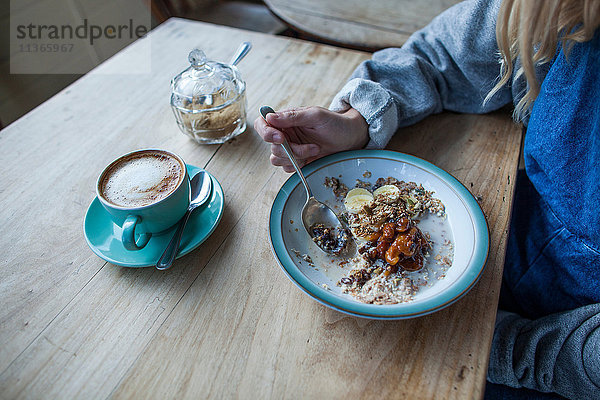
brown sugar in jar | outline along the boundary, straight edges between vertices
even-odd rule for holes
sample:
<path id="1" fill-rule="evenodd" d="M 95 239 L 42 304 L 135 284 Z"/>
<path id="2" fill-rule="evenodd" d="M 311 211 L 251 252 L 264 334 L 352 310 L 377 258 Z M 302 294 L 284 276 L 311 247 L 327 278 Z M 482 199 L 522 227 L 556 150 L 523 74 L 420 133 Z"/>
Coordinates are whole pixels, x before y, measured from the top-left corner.
<path id="1" fill-rule="evenodd" d="M 207 60 L 202 50 L 194 49 L 188 56 L 191 66 L 173 79 L 172 83 L 171 106 L 180 130 L 200 144 L 212 144 L 223 143 L 244 132 L 246 128 L 246 107 L 245 84 L 235 66 Z"/>

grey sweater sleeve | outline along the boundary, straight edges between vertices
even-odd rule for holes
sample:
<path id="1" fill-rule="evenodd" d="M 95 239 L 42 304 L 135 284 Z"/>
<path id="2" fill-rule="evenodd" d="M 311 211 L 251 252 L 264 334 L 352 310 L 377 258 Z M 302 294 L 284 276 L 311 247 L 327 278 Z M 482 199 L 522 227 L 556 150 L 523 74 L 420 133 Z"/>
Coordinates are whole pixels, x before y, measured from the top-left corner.
<path id="1" fill-rule="evenodd" d="M 488 370 L 488 378 L 490 382 L 517 388 L 524 387 L 544 392 L 553 392 L 570 399 L 600 399 L 600 304 L 593 304 L 569 311 L 550 315 L 533 321 L 520 317 L 516 314 L 500 311 L 497 317 Z"/>
<path id="2" fill-rule="evenodd" d="M 364 62 L 356 69 L 351 79 L 336 96 L 329 107 L 333 110 L 341 111 L 352 107 L 359 111 L 369 125 L 370 148 L 383 148 L 399 128 L 413 124 L 431 114 L 447 110 L 471 113 L 485 113 L 499 108 L 513 101 L 512 89 L 508 85 L 497 93 L 490 101 L 484 104 L 484 98 L 497 81 L 500 74 L 500 66 L 495 34 L 496 19 L 500 0 L 469 0 L 454 6 L 438 16 L 426 27 L 412 35 L 402 48 L 390 48 L 374 53 L 372 59 Z"/>

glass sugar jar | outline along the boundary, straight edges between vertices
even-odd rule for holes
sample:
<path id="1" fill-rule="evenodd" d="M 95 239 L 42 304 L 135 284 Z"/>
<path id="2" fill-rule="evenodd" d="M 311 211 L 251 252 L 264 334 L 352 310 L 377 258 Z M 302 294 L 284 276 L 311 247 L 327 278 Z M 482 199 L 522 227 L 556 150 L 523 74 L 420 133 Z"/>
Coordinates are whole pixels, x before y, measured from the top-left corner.
<path id="1" fill-rule="evenodd" d="M 191 65 L 174 78 L 171 83 L 171 106 L 178 125 L 184 133 L 200 144 L 214 144 L 223 143 L 243 133 L 246 128 L 246 103 L 245 90 L 246 86 L 236 66 L 213 61 L 209 61 L 201 50 L 195 49 L 189 53 L 188 60 Z"/>

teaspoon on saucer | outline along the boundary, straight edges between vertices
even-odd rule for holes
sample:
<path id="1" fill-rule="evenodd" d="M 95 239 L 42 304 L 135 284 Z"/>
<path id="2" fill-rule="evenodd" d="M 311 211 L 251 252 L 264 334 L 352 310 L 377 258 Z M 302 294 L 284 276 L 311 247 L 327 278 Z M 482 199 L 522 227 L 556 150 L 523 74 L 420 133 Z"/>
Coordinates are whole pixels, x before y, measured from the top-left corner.
<path id="1" fill-rule="evenodd" d="M 165 270 L 170 268 L 177 255 L 181 238 L 186 224 L 192 211 L 206 202 L 210 196 L 212 189 L 212 182 L 210 177 L 206 171 L 201 170 L 190 180 L 191 197 L 191 201 L 186 212 L 178 224 L 176 232 L 156 265 L 156 268 L 160 270 Z"/>

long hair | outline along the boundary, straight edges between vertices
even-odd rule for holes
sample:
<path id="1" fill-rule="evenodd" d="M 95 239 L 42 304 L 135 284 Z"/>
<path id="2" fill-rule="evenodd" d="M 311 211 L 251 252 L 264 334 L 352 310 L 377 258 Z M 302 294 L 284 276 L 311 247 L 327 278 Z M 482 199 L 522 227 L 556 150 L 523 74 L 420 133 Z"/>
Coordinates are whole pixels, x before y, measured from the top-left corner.
<path id="1" fill-rule="evenodd" d="M 529 111 L 540 90 L 540 84 L 535 73 L 535 67 L 541 64 L 551 62 L 556 54 L 559 41 L 567 55 L 574 42 L 584 42 L 593 38 L 595 30 L 600 26 L 600 0 L 504 0 L 501 5 L 497 19 L 496 34 L 501 57 L 501 78 L 485 99 L 489 99 L 511 79 L 516 59 L 520 60 L 521 66 L 516 72 L 516 77 L 524 75 L 527 82 L 527 90 L 525 94 L 515 107 L 513 117 L 518 120 L 522 119 Z"/>

